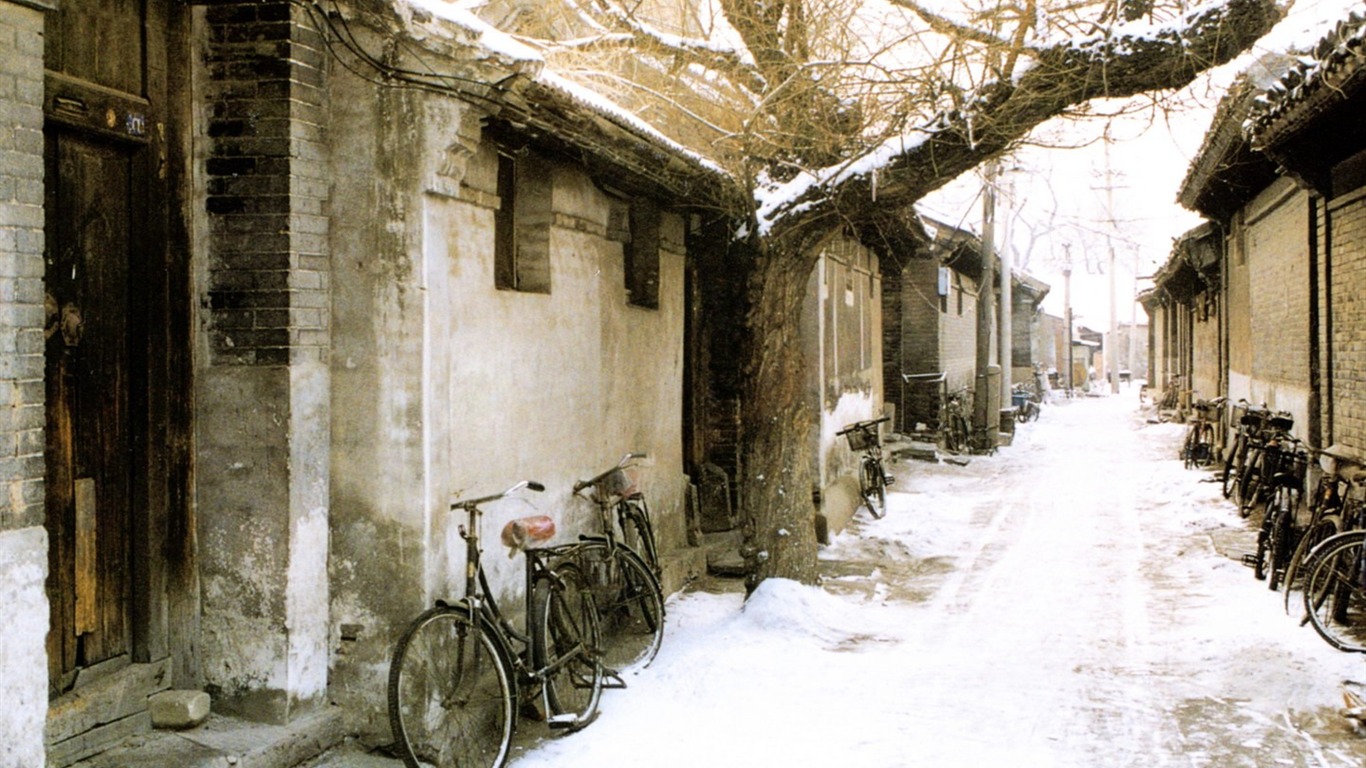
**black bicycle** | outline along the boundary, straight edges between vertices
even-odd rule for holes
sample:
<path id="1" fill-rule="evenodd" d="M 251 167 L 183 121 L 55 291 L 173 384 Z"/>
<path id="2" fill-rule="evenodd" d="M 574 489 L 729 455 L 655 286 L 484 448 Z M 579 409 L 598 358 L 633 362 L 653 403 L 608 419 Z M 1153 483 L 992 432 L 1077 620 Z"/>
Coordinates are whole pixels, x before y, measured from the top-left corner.
<path id="1" fill-rule="evenodd" d="M 583 537 L 574 552 L 575 561 L 588 577 L 594 593 L 603 635 L 604 663 L 614 686 L 621 685 L 620 673 L 645 667 L 654 659 L 662 643 L 665 612 L 654 533 L 645 501 L 632 468 L 648 456 L 642 453 L 627 453 L 617 464 L 593 477 L 574 483 L 574 493 L 588 492 L 598 511 L 599 533 Z"/>
<path id="2" fill-rule="evenodd" d="M 1226 456 L 1222 474 L 1222 493 L 1225 498 L 1233 498 L 1240 478 L 1245 474 L 1247 457 L 1253 443 L 1260 443 L 1271 414 L 1265 406 L 1259 407 L 1251 405 L 1245 400 L 1239 400 L 1233 409 L 1236 416 L 1236 436 Z"/>
<path id="3" fill-rule="evenodd" d="M 1181 451 L 1181 455 L 1186 469 L 1207 467 L 1215 461 L 1214 429 L 1219 417 L 1219 410 L 1226 399 L 1218 398 L 1209 401 L 1199 400 L 1192 405 L 1194 416 L 1190 422 Z"/>
<path id="4" fill-rule="evenodd" d="M 552 519 L 542 515 L 511 520 L 502 531 L 503 543 L 526 554 L 525 633 L 515 628 L 503 615 L 483 568 L 480 532 L 481 505 L 500 499 L 521 489 L 544 490 L 540 483 L 523 481 L 498 494 L 450 503 L 452 510 L 465 510 L 468 520 L 458 529 L 466 544 L 465 596 L 454 603 L 439 601 L 411 622 L 394 648 L 388 682 L 389 713 L 396 751 L 408 768 L 425 766 L 497 768 L 506 761 L 519 712 L 532 713 L 560 732 L 578 730 L 596 718 L 604 672 L 599 646 L 598 609 L 582 572 L 569 561 L 559 562 L 577 545 L 537 548 L 525 546 L 549 540 L 556 530 Z"/>
<path id="5" fill-rule="evenodd" d="M 1267 580 L 1268 589 L 1277 590 L 1303 531 L 1296 523 L 1296 516 L 1302 500 L 1306 476 L 1308 452 L 1302 442 L 1287 436 L 1277 441 L 1272 449 L 1278 453 L 1270 463 L 1276 470 L 1266 481 L 1268 496 L 1259 533 L 1255 567 L 1255 578 Z"/>
<path id="6" fill-rule="evenodd" d="M 859 471 L 860 494 L 864 504 L 875 518 L 882 518 L 886 511 L 886 488 L 894 484 L 894 478 L 885 472 L 879 425 L 890 420 L 888 415 L 877 419 L 860 421 L 843 427 L 836 435 L 846 437 L 851 450 L 862 453 Z"/>

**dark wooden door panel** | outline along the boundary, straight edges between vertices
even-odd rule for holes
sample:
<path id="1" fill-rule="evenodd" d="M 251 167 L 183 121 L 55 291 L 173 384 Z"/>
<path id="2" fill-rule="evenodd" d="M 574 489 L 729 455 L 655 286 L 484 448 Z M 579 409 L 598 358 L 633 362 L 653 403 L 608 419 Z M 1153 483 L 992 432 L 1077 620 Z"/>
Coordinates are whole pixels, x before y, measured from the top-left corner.
<path id="1" fill-rule="evenodd" d="M 46 283 L 50 333 L 47 338 L 49 519 L 53 538 L 50 598 L 53 602 L 53 631 L 66 637 L 52 641 L 60 650 L 62 667 L 53 682 L 71 672 L 71 665 L 83 666 L 129 652 L 129 560 L 133 447 L 129 414 L 129 272 L 131 263 L 133 215 L 130 199 L 133 147 L 61 130 L 49 130 L 47 141 L 49 174 Z"/>

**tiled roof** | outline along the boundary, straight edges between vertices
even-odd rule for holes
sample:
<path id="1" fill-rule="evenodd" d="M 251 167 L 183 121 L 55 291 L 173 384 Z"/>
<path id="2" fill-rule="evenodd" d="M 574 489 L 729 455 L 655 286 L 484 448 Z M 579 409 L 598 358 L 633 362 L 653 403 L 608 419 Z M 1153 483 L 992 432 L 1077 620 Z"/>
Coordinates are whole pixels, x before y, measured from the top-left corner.
<path id="1" fill-rule="evenodd" d="M 1340 87 L 1347 79 L 1366 71 L 1366 12 L 1354 12 L 1338 23 L 1332 32 L 1321 38 L 1310 53 L 1299 57 L 1297 63 L 1257 98 L 1243 126 L 1245 132 L 1255 139 L 1280 120 L 1289 115 L 1319 92 Z"/>

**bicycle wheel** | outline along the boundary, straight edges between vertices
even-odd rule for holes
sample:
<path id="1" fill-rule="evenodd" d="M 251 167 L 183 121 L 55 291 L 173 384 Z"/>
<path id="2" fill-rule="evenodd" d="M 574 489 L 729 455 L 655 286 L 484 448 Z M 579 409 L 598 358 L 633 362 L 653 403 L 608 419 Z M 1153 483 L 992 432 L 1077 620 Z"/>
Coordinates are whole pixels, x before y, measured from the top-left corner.
<path id="1" fill-rule="evenodd" d="M 598 613 L 604 667 L 608 673 L 620 673 L 644 668 L 654 659 L 662 642 L 665 612 L 662 591 L 659 582 L 639 555 L 620 543 L 609 548 L 606 541 L 592 541 L 577 548 L 575 558 L 590 585 Z"/>
<path id="2" fill-rule="evenodd" d="M 1366 583 L 1362 583 L 1366 571 L 1363 567 L 1363 556 L 1366 552 L 1366 531 L 1357 530 L 1339 534 L 1322 543 L 1313 557 L 1304 593 L 1305 606 L 1310 622 L 1325 641 L 1339 650 L 1354 652 L 1366 652 Z"/>
<path id="3" fill-rule="evenodd" d="M 880 462 L 870 457 L 865 457 L 861 463 L 860 480 L 860 491 L 864 504 L 875 519 L 880 519 L 885 515 L 886 509 L 885 475 Z"/>
<path id="4" fill-rule="evenodd" d="M 1240 434 L 1231 448 L 1225 462 L 1222 475 L 1222 492 L 1224 499 L 1232 498 L 1238 480 L 1242 472 L 1242 464 L 1244 439 Z"/>
<path id="5" fill-rule="evenodd" d="M 1238 495 L 1240 515 L 1245 518 L 1250 516 L 1251 512 L 1259 503 L 1258 497 L 1262 485 L 1260 468 L 1261 454 L 1260 449 L 1255 449 L 1248 457 L 1238 481 Z"/>
<path id="6" fill-rule="evenodd" d="M 397 751 L 407 768 L 426 766 L 496 768 L 506 761 L 515 721 L 516 688 L 510 665 L 499 642 L 464 608 L 437 606 L 421 614 L 409 625 L 395 647 L 389 672 L 388 693 L 390 722 Z"/>
<path id="7" fill-rule="evenodd" d="M 643 499 L 632 498 L 618 502 L 618 523 L 621 528 L 622 540 L 641 557 L 655 575 L 659 576 L 661 569 L 658 557 L 656 542 L 647 507 Z"/>
<path id="8" fill-rule="evenodd" d="M 1319 544 L 1340 531 L 1340 518 L 1335 514 L 1321 514 L 1318 521 L 1309 527 L 1297 544 L 1286 568 L 1284 583 L 1286 590 L 1285 607 L 1288 613 L 1289 597 L 1290 592 L 1299 585 L 1298 581 L 1310 558 L 1311 554 Z"/>
<path id="9" fill-rule="evenodd" d="M 1189 469 L 1194 465 L 1194 455 L 1197 438 L 1198 424 L 1192 424 L 1188 429 L 1182 444 L 1180 451 L 1180 457 L 1183 461 L 1184 468 Z"/>
<path id="10" fill-rule="evenodd" d="M 960 453 L 967 448 L 968 430 L 966 419 L 960 414 L 955 414 L 950 415 L 946 439 L 946 450 L 953 453 Z"/>
<path id="11" fill-rule="evenodd" d="M 603 669 L 600 652 L 600 639 L 596 608 L 582 572 L 575 564 L 566 561 L 555 566 L 548 577 L 537 579 L 532 588 L 532 655 L 534 666 L 544 674 L 543 684 L 548 705 L 554 716 L 550 720 L 552 726 L 572 731 L 585 727 L 595 719 L 602 687 Z"/>
<path id="12" fill-rule="evenodd" d="M 1283 487 L 1277 489 L 1269 504 L 1269 508 L 1274 507 L 1272 523 L 1268 526 L 1267 545 L 1267 565 L 1266 572 L 1268 589 L 1275 591 L 1279 588 L 1289 552 L 1293 523 L 1292 519 L 1296 501 L 1294 491 L 1289 488 Z"/>
<path id="13" fill-rule="evenodd" d="M 1202 422 L 1197 426 L 1196 439 L 1193 460 L 1198 467 L 1203 468 L 1210 466 L 1214 462 L 1213 428 L 1211 424 Z"/>

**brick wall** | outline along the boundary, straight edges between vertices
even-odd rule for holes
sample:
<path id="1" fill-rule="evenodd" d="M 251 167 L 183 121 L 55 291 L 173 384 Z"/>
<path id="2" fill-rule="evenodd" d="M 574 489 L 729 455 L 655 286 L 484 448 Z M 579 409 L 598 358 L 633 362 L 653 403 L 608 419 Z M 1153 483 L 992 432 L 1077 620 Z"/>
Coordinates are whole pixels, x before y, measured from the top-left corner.
<path id="1" fill-rule="evenodd" d="M 209 303 L 211 355 L 216 364 L 281 365 L 300 359 L 326 360 L 329 298 L 326 203 L 327 183 L 322 149 L 324 52 L 316 30 L 299 23 L 303 11 L 287 1 L 213 5 L 205 11 L 212 42 L 207 61 L 210 80 L 206 93 L 209 109 L 207 131 L 211 142 L 206 164 L 211 242 L 209 269 Z"/>
<path id="2" fill-rule="evenodd" d="M 1250 224 L 1246 234 L 1247 259 L 1251 277 L 1249 284 L 1249 308 L 1251 332 L 1251 372 L 1254 379 L 1269 385 L 1284 384 L 1308 388 L 1308 309 L 1307 196 L 1292 188 L 1274 185 L 1248 206 Z"/>
<path id="3" fill-rule="evenodd" d="M 47 535 L 44 529 L 44 308 L 43 273 L 44 226 L 43 97 L 44 11 L 52 9 L 53 3 L 30 0 L 19 4 L 0 0 L 0 171 L 0 603 L 7 613 L 0 631 L 0 700 L 6 703 L 0 715 L 0 764 L 38 766 L 44 763 L 44 726 L 48 702 L 48 668 L 45 640 L 50 621 L 44 581 L 48 563 Z"/>
<path id="4" fill-rule="evenodd" d="M 1331 287 L 1332 335 L 1329 341 L 1332 367 L 1331 388 L 1332 439 L 1366 452 L 1366 186 L 1333 199 L 1327 206 L 1331 222 Z"/>
<path id="5" fill-rule="evenodd" d="M 43 524 L 44 483 L 44 414 L 43 201 L 43 16 L 39 7 L 27 8 L 0 1 L 0 109 L 5 124 L 0 133 L 0 409 L 0 527 L 0 531 Z"/>

